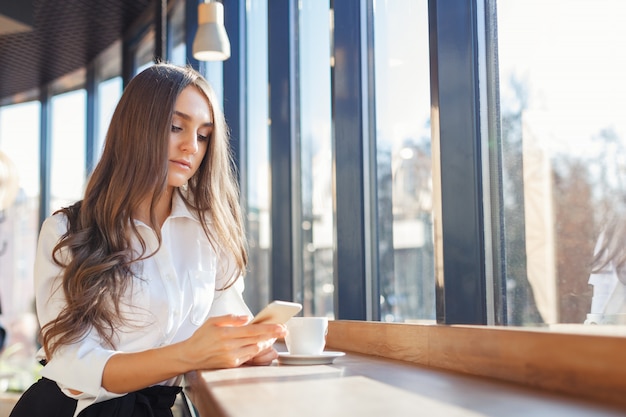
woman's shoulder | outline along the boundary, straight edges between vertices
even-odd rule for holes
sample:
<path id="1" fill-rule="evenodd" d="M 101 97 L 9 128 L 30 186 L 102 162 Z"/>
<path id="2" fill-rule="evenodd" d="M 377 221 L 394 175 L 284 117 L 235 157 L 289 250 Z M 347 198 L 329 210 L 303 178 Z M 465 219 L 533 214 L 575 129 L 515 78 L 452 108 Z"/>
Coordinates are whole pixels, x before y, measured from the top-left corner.
<path id="1" fill-rule="evenodd" d="M 66 225 L 68 221 L 68 217 L 66 213 L 62 211 L 57 211 L 45 219 L 44 224 L 49 224 L 56 225 L 60 224 L 62 225 Z"/>
<path id="2" fill-rule="evenodd" d="M 49 260 L 52 255 L 54 249 L 61 239 L 67 233 L 68 227 L 68 223 L 66 215 L 62 213 L 54 213 L 54 214 L 45 219 L 42 224 L 38 238 L 38 253 L 37 260 L 42 259 L 47 259 Z"/>
<path id="3" fill-rule="evenodd" d="M 44 234 L 60 236 L 66 233 L 68 229 L 68 219 L 67 214 L 61 211 L 57 211 L 45 219 L 42 225 L 40 234 Z"/>

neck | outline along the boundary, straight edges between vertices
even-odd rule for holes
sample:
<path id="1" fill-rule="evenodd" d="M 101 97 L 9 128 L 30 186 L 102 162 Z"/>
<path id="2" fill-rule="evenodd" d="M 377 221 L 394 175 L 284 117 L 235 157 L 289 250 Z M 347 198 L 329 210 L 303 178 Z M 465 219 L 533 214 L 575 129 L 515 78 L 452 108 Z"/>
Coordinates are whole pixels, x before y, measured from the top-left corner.
<path id="1" fill-rule="evenodd" d="M 155 228 L 161 228 L 166 219 L 171 214 L 172 205 L 173 187 L 169 187 L 157 201 L 153 207 L 154 211 L 156 224 L 151 224 L 150 219 L 150 210 L 151 198 L 147 198 L 143 201 L 134 217 L 142 222 Z"/>

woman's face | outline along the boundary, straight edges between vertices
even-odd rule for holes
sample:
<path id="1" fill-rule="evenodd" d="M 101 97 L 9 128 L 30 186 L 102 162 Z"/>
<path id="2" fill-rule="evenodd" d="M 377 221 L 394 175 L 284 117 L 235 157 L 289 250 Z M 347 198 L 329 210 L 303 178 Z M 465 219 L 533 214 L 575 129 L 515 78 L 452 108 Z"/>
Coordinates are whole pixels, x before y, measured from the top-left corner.
<path id="1" fill-rule="evenodd" d="M 169 138 L 168 161 L 168 186 L 179 187 L 185 184 L 197 171 L 207 151 L 208 145 L 213 129 L 213 123 L 209 103 L 207 99 L 197 87 L 190 85 L 181 92 L 175 103 Z"/>

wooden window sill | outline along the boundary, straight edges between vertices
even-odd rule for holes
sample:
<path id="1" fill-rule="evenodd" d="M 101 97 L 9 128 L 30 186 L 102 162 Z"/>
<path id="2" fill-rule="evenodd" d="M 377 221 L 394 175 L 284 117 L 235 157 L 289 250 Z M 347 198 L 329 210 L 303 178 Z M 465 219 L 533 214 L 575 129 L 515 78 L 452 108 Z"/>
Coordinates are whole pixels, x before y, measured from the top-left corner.
<path id="1" fill-rule="evenodd" d="M 254 415 L 258 417 L 316 417 L 330 415 L 358 415 L 362 417 L 387 415 L 397 417 L 424 415 L 467 417 L 548 415 L 552 416 L 603 417 L 626 415 L 626 370 L 622 354 L 626 351 L 626 338 L 600 335 L 586 336 L 545 331 L 475 326 L 447 326 L 348 321 L 330 321 L 326 350 L 339 350 L 348 353 L 330 365 L 250 367 L 190 373 L 186 377 L 186 390 L 201 416 L 235 417 Z M 284 345 L 278 344 L 279 350 L 284 350 Z"/>
<path id="2" fill-rule="evenodd" d="M 450 325 L 429 325 L 352 321 L 331 321 L 329 327 L 328 346 L 334 349 L 345 350 L 409 362 L 425 366 L 515 383 L 534 388 L 585 398 L 626 408 L 626 339 L 625 326 L 609 328 L 603 326 L 561 325 L 546 329 L 510 327 Z"/>

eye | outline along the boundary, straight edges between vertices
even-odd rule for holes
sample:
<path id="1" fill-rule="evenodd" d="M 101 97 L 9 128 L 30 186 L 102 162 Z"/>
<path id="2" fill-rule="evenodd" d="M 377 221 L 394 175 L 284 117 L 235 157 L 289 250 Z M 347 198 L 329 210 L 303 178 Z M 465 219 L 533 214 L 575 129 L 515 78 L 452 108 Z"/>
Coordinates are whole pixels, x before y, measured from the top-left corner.
<path id="1" fill-rule="evenodd" d="M 208 141 L 209 140 L 209 136 L 208 135 L 204 136 L 206 135 L 199 135 L 201 134 L 197 135 L 199 141 L 204 142 Z"/>
<path id="2" fill-rule="evenodd" d="M 174 125 L 171 125 L 171 131 L 174 132 L 178 132 L 182 131 L 182 128 L 178 126 Z"/>

